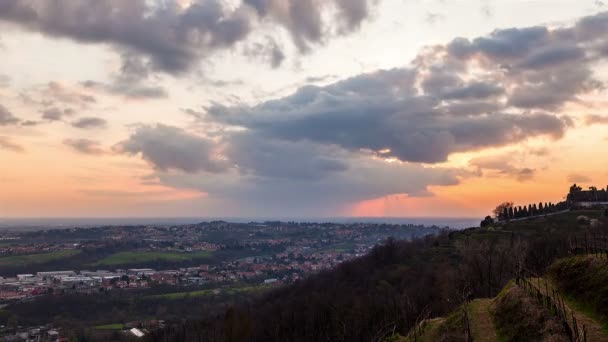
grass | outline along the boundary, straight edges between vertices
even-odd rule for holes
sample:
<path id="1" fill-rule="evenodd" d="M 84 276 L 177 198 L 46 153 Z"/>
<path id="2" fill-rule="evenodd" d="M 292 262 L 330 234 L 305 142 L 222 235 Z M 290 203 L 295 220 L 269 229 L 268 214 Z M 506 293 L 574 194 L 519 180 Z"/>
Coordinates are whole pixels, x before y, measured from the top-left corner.
<path id="1" fill-rule="evenodd" d="M 157 261 L 171 261 L 175 262 L 188 261 L 200 259 L 206 259 L 211 257 L 213 253 L 207 252 L 184 253 L 172 252 L 120 252 L 111 255 L 93 264 L 95 266 L 112 266 L 121 265 L 136 264 Z"/>
<path id="2" fill-rule="evenodd" d="M 550 312 L 538 303 L 537 299 L 532 297 L 525 291 L 517 287 L 511 287 L 506 291 L 502 292 L 497 298 L 495 302 L 494 316 L 495 318 L 494 322 L 501 340 L 516 341 L 564 341 L 568 338 L 560 320 Z"/>
<path id="3" fill-rule="evenodd" d="M 212 289 L 184 292 L 170 293 L 166 294 L 147 296 L 143 298 L 148 299 L 156 299 L 175 300 L 187 298 L 192 297 L 197 297 L 208 296 L 213 295 L 219 290 L 221 294 L 227 294 L 232 295 L 240 293 L 255 292 L 264 290 L 269 288 L 269 286 L 263 285 L 256 286 L 237 287 L 225 289 Z"/>
<path id="4" fill-rule="evenodd" d="M 121 324 L 117 323 L 119 324 L 115 324 L 99 325 L 94 327 L 95 330 L 122 330 L 125 328 L 124 324 Z"/>
<path id="5" fill-rule="evenodd" d="M 471 328 L 474 341 L 487 342 L 494 342 L 499 340 L 494 325 L 492 316 L 490 313 L 490 308 L 492 304 L 492 299 L 478 299 L 473 301 L 469 305 L 469 312 L 471 324 Z"/>
<path id="6" fill-rule="evenodd" d="M 587 256 L 578 256 L 569 258 L 561 259 L 554 263 L 548 270 L 548 274 L 553 284 L 555 284 L 559 291 L 564 294 L 566 300 L 571 307 L 585 314 L 600 324 L 604 332 L 608 333 L 608 286 L 608 261 L 596 255 L 591 255 Z"/>
<path id="7" fill-rule="evenodd" d="M 80 253 L 80 250 L 65 250 L 61 251 L 46 253 L 36 254 L 22 255 L 3 257 L 0 258 L 0 267 L 28 266 L 29 265 L 42 264 L 57 260 L 68 258 L 76 255 Z"/>
<path id="8" fill-rule="evenodd" d="M 433 329 L 429 331 L 429 335 L 425 334 L 423 341 L 461 341 L 465 342 L 464 326 L 463 315 L 464 314 L 462 306 L 453 311 L 446 319 L 439 324 Z"/>

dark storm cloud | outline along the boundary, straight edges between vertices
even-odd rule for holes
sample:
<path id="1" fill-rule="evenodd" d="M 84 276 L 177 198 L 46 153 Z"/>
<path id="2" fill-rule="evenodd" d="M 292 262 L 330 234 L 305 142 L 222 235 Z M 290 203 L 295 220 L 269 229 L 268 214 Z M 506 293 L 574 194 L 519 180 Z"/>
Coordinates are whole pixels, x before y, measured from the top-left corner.
<path id="1" fill-rule="evenodd" d="M 493 113 L 499 111 L 503 106 L 499 103 L 494 102 L 490 101 L 457 101 L 455 102 L 448 102 L 445 106 L 441 107 L 442 112 L 446 113 L 447 115 L 460 116 L 470 116 Z"/>
<path id="2" fill-rule="evenodd" d="M 118 0 L 57 0 L 52 2 L 40 0 L 5 0 L 0 5 L 0 19 L 12 22 L 30 30 L 44 33 L 51 36 L 66 37 L 85 43 L 106 43 L 115 44 L 149 56 L 154 67 L 167 72 L 178 72 L 186 70 L 195 59 L 205 50 L 220 46 L 230 45 L 246 36 L 250 29 L 250 21 L 244 13 L 235 11 L 226 12 L 218 0 L 200 1 L 183 11 L 175 1 L 167 1 L 160 5 L 153 7 L 143 0 L 122 1 Z"/>
<path id="3" fill-rule="evenodd" d="M 18 144 L 13 142 L 9 137 L 4 136 L 0 136 L 0 149 L 9 150 L 7 151 L 16 152 L 24 152 L 25 150 L 22 146 Z"/>
<path id="4" fill-rule="evenodd" d="M 107 121 L 103 119 L 94 117 L 84 117 L 77 120 L 72 123 L 72 126 L 77 128 L 86 129 L 102 128 L 107 125 Z"/>
<path id="5" fill-rule="evenodd" d="M 159 125 L 142 127 L 134 132 L 129 139 L 121 143 L 115 148 L 117 152 L 142 155 L 156 170 L 156 175 L 161 183 L 172 187 L 199 190 L 210 194 L 213 200 L 225 200 L 236 208 L 253 210 L 258 213 L 315 213 L 337 211 L 346 202 L 350 203 L 365 199 L 379 197 L 391 194 L 408 194 L 412 197 L 428 193 L 428 185 L 457 185 L 466 173 L 455 169 L 429 168 L 413 164 L 390 163 L 374 157 L 371 153 L 348 152 L 340 148 L 309 142 L 288 142 L 277 139 L 270 139 L 244 131 L 230 133 L 224 136 L 222 141 L 214 142 L 207 138 L 190 133 L 178 128 Z"/>
<path id="6" fill-rule="evenodd" d="M 487 37 L 480 37 L 471 41 L 464 38 L 457 38 L 447 45 L 447 51 L 453 56 L 459 58 L 467 58 L 475 54 L 479 53 L 491 58 L 505 61 L 526 56 L 531 50 L 543 45 L 549 38 L 549 30 L 545 27 L 532 27 L 521 29 L 517 28 L 497 30 Z"/>
<path id="7" fill-rule="evenodd" d="M 291 34 L 295 43 L 301 51 L 307 50 L 310 45 L 323 42 L 326 27 L 331 24 L 323 22 L 322 15 L 325 7 L 312 0 L 246 0 L 235 8 L 229 8 L 220 0 L 200 0 L 185 8 L 181 7 L 176 0 L 153 2 L 142 0 L 123 1 L 119 0 L 3 0 L 0 4 L 0 20 L 8 21 L 26 29 L 58 37 L 67 37 L 83 43 L 108 43 L 130 53 L 141 54 L 149 59 L 149 68 L 175 74 L 187 71 L 199 60 L 217 50 L 229 48 L 246 39 L 255 28 L 258 17 L 269 20 L 275 24 L 285 27 Z M 326 2 L 336 8 L 336 18 L 341 24 L 340 33 L 356 30 L 369 13 L 368 0 L 333 0 Z M 279 54 L 277 49 L 271 49 L 273 62 L 279 59 Z"/>
<path id="8" fill-rule="evenodd" d="M 113 148 L 118 152 L 135 155 L 139 154 L 156 169 L 164 171 L 171 170 L 178 170 L 189 173 L 204 171 L 213 173 L 225 171 L 228 166 L 227 162 L 217 157 L 214 152 L 215 144 L 212 140 L 186 132 L 176 127 L 159 124 L 155 126 L 142 126 L 136 129 L 130 138 L 120 143 Z"/>
<path id="9" fill-rule="evenodd" d="M 12 125 L 16 124 L 20 122 L 20 120 L 16 117 L 5 107 L 1 104 L 0 105 L 0 126 Z"/>
<path id="10" fill-rule="evenodd" d="M 453 100 L 455 99 L 459 100 L 466 99 L 482 99 L 486 98 L 501 95 L 506 91 L 502 87 L 487 83 L 481 82 L 473 82 L 473 83 L 462 85 L 453 89 L 449 89 L 441 96 L 445 99 Z"/>
<path id="11" fill-rule="evenodd" d="M 333 173 L 339 173 L 347 170 L 348 166 L 340 157 L 338 153 L 330 148 L 311 143 L 295 143 L 269 139 L 246 133 L 236 133 L 231 136 L 226 156 L 238 166 L 239 171 L 248 174 L 252 174 L 263 177 L 293 179 L 304 179 L 315 180 L 323 178 Z"/>
<path id="12" fill-rule="evenodd" d="M 294 142 L 307 141 L 329 145 L 337 145 L 352 151 L 366 149 L 378 152 L 389 149 L 385 157 L 395 157 L 403 161 L 435 163 L 445 161 L 450 154 L 515 143 L 531 137 L 544 135 L 555 138 L 562 137 L 568 123 L 554 115 L 543 113 L 513 114 L 498 112 L 487 115 L 466 116 L 462 115 L 444 115 L 440 99 L 418 93 L 414 86 L 415 71 L 406 69 L 395 69 L 356 77 L 325 87 L 305 87 L 288 97 L 264 103 L 254 107 L 226 107 L 216 106 L 210 109 L 209 114 L 213 119 L 226 124 L 245 127 L 255 134 L 268 138 Z M 462 94 L 468 93 L 468 86 L 464 85 Z M 498 105 L 490 109 L 503 108 Z"/>
<path id="13" fill-rule="evenodd" d="M 518 66 L 527 69 L 537 69 L 563 64 L 567 64 L 579 61 L 585 57 L 584 49 L 576 46 L 566 46 L 552 46 L 532 53 Z"/>
<path id="14" fill-rule="evenodd" d="M 64 145 L 69 147 L 76 152 L 83 154 L 92 155 L 101 155 L 106 153 L 101 147 L 99 142 L 87 139 L 67 139 L 63 141 Z"/>
<path id="15" fill-rule="evenodd" d="M 177 188 L 196 189 L 209 193 L 211 198 L 228 201 L 231 205 L 249 213 L 281 215 L 305 215 L 334 214 L 343 210 L 345 205 L 355 203 L 360 200 L 376 198 L 393 194 L 407 194 L 412 197 L 428 193 L 428 185 L 450 186 L 459 184 L 464 174 L 459 170 L 439 168 L 428 168 L 413 164 L 388 163 L 383 161 L 355 155 L 344 156 L 344 160 L 348 165 L 348 171 L 327 173 L 323 178 L 316 179 L 302 178 L 264 177 L 257 175 L 240 176 L 236 174 L 189 174 L 157 173 L 161 183 Z M 284 155 L 286 163 L 296 158 Z"/>
<path id="16" fill-rule="evenodd" d="M 505 86 L 510 85 L 514 87 L 508 100 L 510 105 L 521 108 L 541 108 L 547 110 L 555 110 L 561 108 L 567 101 L 576 101 L 579 94 L 601 89 L 604 85 L 593 77 L 592 64 L 607 56 L 603 49 L 607 43 L 608 13 L 602 13 L 583 18 L 570 27 L 551 29 L 545 27 L 515 28 L 495 31 L 487 37 L 481 37 L 470 40 L 465 38 L 456 38 L 445 47 L 447 55 L 443 62 L 459 62 L 465 64 L 473 60 L 477 61 L 489 71 L 493 71 Z"/>

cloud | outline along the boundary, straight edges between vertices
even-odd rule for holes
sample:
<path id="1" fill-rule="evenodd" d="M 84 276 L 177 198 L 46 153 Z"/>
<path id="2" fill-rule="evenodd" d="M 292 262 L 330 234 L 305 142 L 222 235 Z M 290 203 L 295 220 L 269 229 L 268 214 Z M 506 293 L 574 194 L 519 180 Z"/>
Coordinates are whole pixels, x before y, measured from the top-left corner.
<path id="1" fill-rule="evenodd" d="M 241 215 L 296 217 L 327 215 L 334 215 L 345 210 L 345 206 L 367 199 L 377 198 L 393 194 L 407 194 L 411 196 L 428 195 L 428 186 L 451 186 L 459 184 L 461 178 L 465 176 L 463 172 L 454 169 L 430 168 L 412 164 L 388 163 L 384 161 L 355 155 L 345 156 L 344 162 L 348 163 L 347 170 L 327 173 L 323 178 L 316 179 L 302 178 L 266 177 L 255 175 L 240 175 L 235 169 L 228 173 L 214 174 L 191 174 L 157 173 L 159 180 L 165 185 L 177 188 L 198 190 L 209 194 L 209 201 L 206 206 L 215 207 L 220 212 L 225 211 L 228 204 L 233 208 L 237 208 Z M 298 157 L 283 155 L 285 163 Z"/>
<path id="2" fill-rule="evenodd" d="M 74 114 L 74 110 L 69 108 L 64 109 L 62 110 L 58 108 L 54 107 L 52 108 L 46 109 L 41 112 L 42 116 L 41 115 L 42 119 L 50 121 L 61 121 L 67 116 L 73 116 Z"/>
<path id="3" fill-rule="evenodd" d="M 160 86 L 150 85 L 153 81 L 145 61 L 141 58 L 131 53 L 122 53 L 123 63 L 120 72 L 112 77 L 111 81 L 107 83 L 88 80 L 80 83 L 86 88 L 103 91 L 110 94 L 133 99 L 158 99 L 167 98 L 169 95 L 167 90 Z"/>
<path id="4" fill-rule="evenodd" d="M 5 107 L 1 104 L 0 105 L 0 126 L 14 125 L 20 122 L 20 120 L 16 117 Z"/>
<path id="5" fill-rule="evenodd" d="M 292 179 L 300 179 L 317 180 L 326 177 L 331 174 L 345 172 L 348 168 L 348 164 L 343 161 L 340 151 L 313 143 L 296 143 L 267 139 L 256 135 L 245 133 L 238 133 L 230 135 L 226 155 L 237 167 L 239 171 L 245 174 L 251 174 L 261 177 Z"/>
<path id="6" fill-rule="evenodd" d="M 44 92 L 48 96 L 55 101 L 65 104 L 71 104 L 80 105 L 84 107 L 98 102 L 94 96 L 76 91 L 70 90 L 60 83 L 56 82 L 49 82 Z"/>
<path id="7" fill-rule="evenodd" d="M 86 139 L 67 139 L 63 141 L 63 144 L 69 147 L 75 151 L 82 154 L 93 155 L 100 155 L 105 154 L 105 151 L 101 148 L 100 143 L 92 140 Z"/>
<path id="8" fill-rule="evenodd" d="M 168 93 L 165 88 L 158 86 L 146 86 L 139 83 L 133 83 L 118 81 L 114 83 L 106 83 L 89 80 L 82 82 L 83 86 L 90 89 L 100 90 L 111 94 L 133 99 L 160 99 L 168 97 Z"/>
<path id="9" fill-rule="evenodd" d="M 286 28 L 297 48 L 302 52 L 308 51 L 312 44 L 322 43 L 326 39 L 325 34 L 332 29 L 323 20 L 324 11 L 328 7 L 333 7 L 336 15 L 328 21 L 339 24 L 332 28 L 339 34 L 346 34 L 359 29 L 363 21 L 369 17 L 371 6 L 378 1 L 358 0 L 330 0 L 320 3 L 314 0 L 244 0 L 244 3 L 253 7 L 261 19 L 268 19 Z"/>
<path id="10" fill-rule="evenodd" d="M 599 15 L 567 27 L 556 28 L 544 26 L 498 30 L 484 37 L 455 39 L 447 44 L 425 49 L 409 64 L 399 68 L 361 74 L 323 86 L 303 85 L 292 94 L 252 105 L 234 102 L 216 103 L 200 111 L 183 110 L 198 121 L 199 135 L 176 127 L 160 125 L 140 127 L 114 149 L 119 152 L 140 156 L 152 166 L 159 181 L 165 185 L 208 193 L 212 199 L 257 212 L 279 212 L 335 210 L 339 205 L 396 194 L 414 196 L 429 195 L 431 186 L 449 186 L 457 184 L 464 178 L 487 174 L 525 181 L 533 179 L 538 171 L 506 156 L 495 156 L 473 159 L 465 170 L 441 167 L 453 154 L 515 145 L 534 139 L 559 140 L 573 125 L 574 119 L 560 112 L 563 107 L 585 95 L 599 91 L 603 86 L 594 73 L 594 66 L 605 59 L 600 48 L 605 42 L 603 26 L 608 19 Z M 248 0 L 261 18 L 282 22 L 297 30 L 302 50 L 306 50 L 309 42 L 320 39 L 315 13 L 319 9 L 307 7 L 310 2 L 284 3 L 294 7 L 277 7 L 275 0 Z M 531 150 L 527 155 L 536 158 L 546 155 L 546 150 Z M 303 18 L 292 19 L 292 12 L 297 8 Z"/>
<path id="11" fill-rule="evenodd" d="M 587 176 L 582 174 L 572 173 L 573 174 L 569 174 L 567 178 L 568 182 L 573 183 L 588 183 L 592 181 L 590 177 Z"/>
<path id="12" fill-rule="evenodd" d="M 495 73 L 492 78 L 513 89 L 507 99 L 509 105 L 525 109 L 558 110 L 567 102 L 578 101 L 578 95 L 603 89 L 603 83 L 593 77 L 592 65 L 607 56 L 602 49 L 608 41 L 604 33 L 608 25 L 608 13 L 601 13 L 596 15 L 582 18 L 570 27 L 551 28 L 542 26 L 496 30 L 488 36 L 472 39 L 456 38 L 444 48 L 439 48 L 447 55 L 434 54 L 435 60 L 441 59 L 446 63 L 469 69 L 472 63 L 481 64 L 485 70 Z M 421 59 L 429 59 L 427 55 Z"/>
<path id="13" fill-rule="evenodd" d="M 571 27 L 552 28 L 541 26 L 497 30 L 486 36 L 472 39 L 458 38 L 445 45 L 423 50 L 410 66 L 360 75 L 322 87 L 305 85 L 289 96 L 268 101 L 253 106 L 216 104 L 210 108 L 205 119 L 224 125 L 238 127 L 266 139 L 297 143 L 305 142 L 340 147 L 352 152 L 366 150 L 376 152 L 389 151 L 381 156 L 408 162 L 438 163 L 446 161 L 451 154 L 511 145 L 536 137 L 559 139 L 572 124 L 573 119 L 556 113 L 567 103 L 578 101 L 578 96 L 601 90 L 604 85 L 594 76 L 592 65 L 605 58 L 599 55 L 598 44 L 607 41 L 600 28 L 608 27 L 608 15 L 601 14 L 581 19 Z M 526 177 L 532 172 L 523 172 L 522 177 Z"/>
<path id="14" fill-rule="evenodd" d="M 211 201 L 229 201 L 234 207 L 251 209 L 253 213 L 309 214 L 334 211 L 344 204 L 391 194 L 407 194 L 414 196 L 428 193 L 428 187 L 432 185 L 450 186 L 458 184 L 463 177 L 471 176 L 467 172 L 446 168 L 429 168 L 414 164 L 391 163 L 375 157 L 372 153 L 349 152 L 341 148 L 310 142 L 291 142 L 278 139 L 270 139 L 245 131 L 236 131 L 225 134 L 217 141 L 171 126 L 157 125 L 140 127 L 126 140 L 117 145 L 114 150 L 120 153 L 138 154 L 156 170 L 155 176 L 162 184 L 176 188 L 193 189 L 207 193 L 212 197 Z"/>
<path id="15" fill-rule="evenodd" d="M 192 1 L 190 5 L 182 6 L 180 1 L 172 0 L 153 2 L 142 0 L 119 1 L 109 0 L 58 0 L 50 2 L 43 0 L 5 0 L 0 3 L 0 19 L 31 31 L 40 32 L 49 36 L 68 38 L 84 43 L 110 44 L 121 51 L 144 56 L 150 69 L 176 74 L 187 72 L 200 60 L 219 50 L 229 49 L 246 40 L 255 29 L 262 26 L 257 24 L 261 21 L 284 27 L 291 35 L 294 42 L 302 52 L 312 44 L 323 43 L 325 31 L 333 22 L 341 35 L 357 29 L 368 16 L 371 2 L 367 0 L 330 0 L 319 3 L 313 0 L 246 0 L 231 7 L 219 0 L 204 0 Z M 336 13 L 332 20 L 323 21 L 323 11 L 332 10 Z"/>
<path id="16" fill-rule="evenodd" d="M 244 53 L 247 56 L 264 60 L 274 68 L 277 68 L 281 66 L 286 57 L 284 53 L 278 43 L 274 39 L 270 37 L 266 37 L 265 42 L 256 42 L 245 48 Z"/>
<path id="17" fill-rule="evenodd" d="M 21 121 L 21 125 L 27 127 L 31 127 L 39 125 L 42 122 L 38 121 L 31 120 L 27 120 L 22 122 Z"/>
<path id="18" fill-rule="evenodd" d="M 254 106 L 227 107 L 218 105 L 209 109 L 209 117 L 213 120 L 228 125 L 243 127 L 263 137 L 293 142 L 307 141 L 329 145 L 336 145 L 351 151 L 370 150 L 378 153 L 384 150 L 390 150 L 383 156 L 397 158 L 402 161 L 434 163 L 446 161 L 450 154 L 513 144 L 532 137 L 545 136 L 552 138 L 560 138 L 567 127 L 567 120 L 551 114 L 541 112 L 514 114 L 494 110 L 504 108 L 498 104 L 493 109 L 492 113 L 469 115 L 450 115 L 441 104 L 441 98 L 419 93 L 415 86 L 418 75 L 413 69 L 393 69 L 358 76 L 324 87 L 307 86 L 300 89 L 293 95 Z M 467 93 L 469 88 L 465 84 L 463 94 Z"/>
<path id="19" fill-rule="evenodd" d="M 85 117 L 77 120 L 72 123 L 72 126 L 77 128 L 86 129 L 102 128 L 106 126 L 108 122 L 104 119 L 93 117 Z"/>
<path id="20" fill-rule="evenodd" d="M 216 144 L 210 139 L 192 134 L 175 127 L 159 124 L 155 126 L 142 126 L 136 129 L 130 138 L 120 143 L 114 147 L 116 152 L 134 155 L 141 154 L 142 158 L 152 165 L 155 169 L 163 171 L 177 170 L 189 173 L 204 171 L 215 173 L 228 169 L 228 163 L 217 156 L 215 152 Z"/>
<path id="21" fill-rule="evenodd" d="M 586 125 L 603 124 L 608 124 L 608 116 L 606 116 L 591 114 L 592 115 L 587 115 L 585 119 L 585 123 Z"/>
<path id="22" fill-rule="evenodd" d="M 97 103 L 97 100 L 94 96 L 84 92 L 80 89 L 76 87 L 69 87 L 64 84 L 54 81 L 52 81 L 45 84 L 33 86 L 23 91 L 19 94 L 20 99 L 28 105 L 39 106 L 46 110 L 62 106 L 69 107 L 76 107 L 80 109 L 87 109 Z"/>
<path id="23" fill-rule="evenodd" d="M 534 178 L 536 170 L 527 167 L 519 168 L 513 165 L 513 156 L 506 154 L 500 154 L 502 155 L 497 155 L 481 157 L 476 158 L 469 161 L 469 165 L 478 168 L 478 172 L 481 174 L 485 170 L 489 170 L 497 172 L 500 175 L 504 175 L 512 177 L 521 182 L 530 180 Z"/>
<path id="24" fill-rule="evenodd" d="M 11 81 L 11 79 L 9 76 L 2 74 L 0 74 L 0 89 L 2 88 L 6 88 L 10 85 Z"/>
<path id="25" fill-rule="evenodd" d="M 0 149 L 2 149 L 14 152 L 24 152 L 25 150 L 22 146 L 15 143 L 8 137 L 4 136 L 0 136 Z"/>
<path id="26" fill-rule="evenodd" d="M 433 25 L 441 21 L 443 21 L 446 19 L 444 15 L 439 13 L 437 13 L 427 12 L 425 16 L 425 22 L 431 25 Z"/>

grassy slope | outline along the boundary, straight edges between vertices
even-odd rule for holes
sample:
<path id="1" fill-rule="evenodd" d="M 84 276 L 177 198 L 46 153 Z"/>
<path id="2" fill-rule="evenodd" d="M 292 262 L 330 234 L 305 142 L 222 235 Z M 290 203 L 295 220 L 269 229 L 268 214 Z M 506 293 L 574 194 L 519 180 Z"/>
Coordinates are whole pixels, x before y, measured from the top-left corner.
<path id="1" fill-rule="evenodd" d="M 60 251 L 47 253 L 37 254 L 23 255 L 4 257 L 0 258 L 0 267 L 10 266 L 11 267 L 18 266 L 22 266 L 24 267 L 30 265 L 47 263 L 53 261 L 71 257 L 80 253 L 80 250 L 66 250 L 64 251 Z"/>
<path id="2" fill-rule="evenodd" d="M 514 286 L 509 286 L 496 298 L 494 313 L 495 323 L 498 330 L 498 334 L 506 341 L 569 341 L 563 326 L 560 321 L 526 292 L 518 287 Z"/>
<path id="3" fill-rule="evenodd" d="M 567 297 L 569 304 L 579 311 L 590 316 L 602 325 L 604 331 L 608 333 L 608 261 L 604 257 L 594 256 L 580 256 L 569 258 L 559 260 L 550 267 L 547 274 L 555 286 Z"/>
<path id="4" fill-rule="evenodd" d="M 493 302 L 491 299 L 478 299 L 473 301 L 469 305 L 469 313 L 470 317 L 472 334 L 475 341 L 486 342 L 494 342 L 498 341 L 496 329 L 494 325 L 493 318 L 490 312 Z"/>
<path id="5" fill-rule="evenodd" d="M 138 263 L 151 262 L 159 260 L 168 261 L 185 261 L 210 258 L 213 253 L 207 252 L 184 253 L 170 252 L 120 252 L 111 255 L 95 263 L 94 266 L 110 266 L 134 264 Z"/>

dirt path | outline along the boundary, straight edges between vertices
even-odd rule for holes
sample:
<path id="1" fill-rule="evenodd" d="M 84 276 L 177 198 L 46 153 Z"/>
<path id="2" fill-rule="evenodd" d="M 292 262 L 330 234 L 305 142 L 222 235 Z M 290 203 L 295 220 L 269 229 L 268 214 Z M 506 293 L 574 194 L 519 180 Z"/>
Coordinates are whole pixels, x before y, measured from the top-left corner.
<path id="1" fill-rule="evenodd" d="M 602 329 L 601 325 L 596 321 L 583 312 L 572 308 L 565 300 L 564 303 L 568 313 L 573 313 L 578 323 L 579 329 L 582 333 L 584 325 L 587 332 L 587 341 L 608 342 L 608 335 L 606 335 Z M 545 294 L 547 293 L 545 284 L 544 279 L 541 278 L 540 284 L 541 292 Z M 549 280 L 548 285 L 548 290 L 550 294 L 553 289 L 557 290 Z M 532 283 L 538 289 L 538 278 L 530 279 Z M 572 324 L 572 319 L 570 316 L 568 320 Z"/>
<path id="2" fill-rule="evenodd" d="M 469 313 L 470 317 L 472 334 L 475 342 L 497 342 L 498 340 L 495 327 L 490 312 L 490 307 L 492 304 L 492 299 L 478 299 L 473 301 L 469 305 Z"/>

